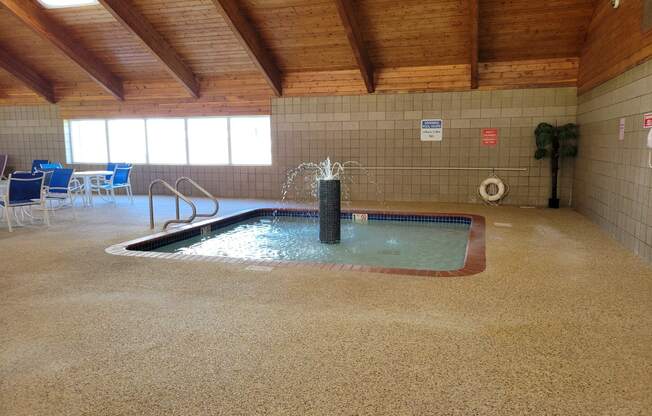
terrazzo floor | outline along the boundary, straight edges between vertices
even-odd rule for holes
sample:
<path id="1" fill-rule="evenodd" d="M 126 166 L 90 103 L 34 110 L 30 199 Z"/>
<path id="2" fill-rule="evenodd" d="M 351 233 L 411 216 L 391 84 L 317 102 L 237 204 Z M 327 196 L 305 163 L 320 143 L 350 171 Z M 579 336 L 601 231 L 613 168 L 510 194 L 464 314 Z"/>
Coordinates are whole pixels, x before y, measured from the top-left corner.
<path id="1" fill-rule="evenodd" d="M 93 209 L 79 209 L 75 221 L 69 211 L 57 213 L 49 230 L 38 226 L 18 229 L 12 234 L 0 227 L 0 415 L 590 415 L 652 415 L 652 268 L 616 243 L 585 218 L 572 211 L 441 204 L 388 204 L 385 209 L 472 213 L 487 217 L 487 270 L 471 277 L 435 278 L 277 267 L 268 272 L 250 271 L 239 265 L 120 257 L 104 254 L 105 247 L 149 233 L 145 198 L 132 205 L 122 198 L 116 207 L 101 202 Z M 223 200 L 222 213 L 270 203 Z M 160 219 L 172 212 L 172 201 L 161 201 Z M 512 224 L 511 228 L 494 226 L 495 222 Z"/>

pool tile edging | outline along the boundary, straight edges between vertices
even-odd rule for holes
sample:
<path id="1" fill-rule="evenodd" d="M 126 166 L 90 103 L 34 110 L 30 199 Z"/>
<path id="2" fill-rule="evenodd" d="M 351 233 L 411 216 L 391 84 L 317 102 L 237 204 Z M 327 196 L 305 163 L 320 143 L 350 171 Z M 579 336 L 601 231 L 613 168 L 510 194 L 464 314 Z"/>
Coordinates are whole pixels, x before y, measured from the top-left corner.
<path id="1" fill-rule="evenodd" d="M 191 224 L 172 230 L 159 232 L 154 234 L 110 246 L 104 251 L 112 255 L 191 261 L 218 262 L 232 264 L 287 267 L 301 267 L 335 271 L 352 271 L 428 277 L 453 277 L 474 275 L 483 272 L 486 267 L 485 220 L 482 216 L 471 214 L 422 212 L 388 211 L 381 211 L 370 209 L 342 210 L 342 214 L 363 214 L 388 216 L 433 217 L 445 217 L 466 218 L 470 219 L 469 236 L 464 265 L 461 269 L 449 271 L 442 271 L 400 268 L 388 268 L 372 266 L 332 263 L 303 262 L 282 260 L 258 260 L 211 256 L 192 255 L 133 250 L 127 248 L 166 238 L 177 237 L 181 234 L 196 235 L 202 227 L 211 226 L 211 229 L 248 218 L 271 212 L 312 212 L 316 210 L 293 208 L 256 208 L 241 211 L 218 219 L 213 218 Z"/>

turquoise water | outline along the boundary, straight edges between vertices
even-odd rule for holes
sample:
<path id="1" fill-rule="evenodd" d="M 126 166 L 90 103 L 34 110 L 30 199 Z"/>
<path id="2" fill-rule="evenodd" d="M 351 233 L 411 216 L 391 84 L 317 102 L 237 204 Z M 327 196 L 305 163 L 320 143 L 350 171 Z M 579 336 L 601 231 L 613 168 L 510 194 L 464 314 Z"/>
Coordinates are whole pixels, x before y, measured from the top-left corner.
<path id="1" fill-rule="evenodd" d="M 350 220 L 342 220 L 341 243 L 333 245 L 319 243 L 317 218 L 295 217 L 256 217 L 214 231 L 210 234 L 191 238 L 155 249 L 160 252 L 261 260 L 279 260 L 361 265 L 394 268 L 403 268 L 444 271 L 461 269 L 464 263 L 469 231 L 469 224 L 399 221 L 370 221 L 366 223 L 355 223 Z"/>

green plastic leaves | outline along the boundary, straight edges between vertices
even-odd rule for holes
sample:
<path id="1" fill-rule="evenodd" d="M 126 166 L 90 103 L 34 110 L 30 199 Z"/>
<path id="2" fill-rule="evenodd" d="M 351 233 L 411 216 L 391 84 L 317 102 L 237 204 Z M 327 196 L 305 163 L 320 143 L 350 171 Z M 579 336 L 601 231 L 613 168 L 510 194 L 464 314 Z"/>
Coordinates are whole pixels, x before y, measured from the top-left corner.
<path id="1" fill-rule="evenodd" d="M 566 124 L 562 126 L 553 126 L 547 123 L 540 123 L 535 130 L 536 150 L 534 156 L 538 160 L 547 157 L 573 157 L 577 156 L 578 148 L 579 129 L 577 125 L 572 123 Z"/>

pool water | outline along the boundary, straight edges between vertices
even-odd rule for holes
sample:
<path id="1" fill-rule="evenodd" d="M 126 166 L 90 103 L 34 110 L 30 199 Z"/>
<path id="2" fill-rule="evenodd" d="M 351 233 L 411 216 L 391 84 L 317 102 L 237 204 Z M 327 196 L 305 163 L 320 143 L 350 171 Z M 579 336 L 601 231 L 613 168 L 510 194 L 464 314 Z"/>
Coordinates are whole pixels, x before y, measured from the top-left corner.
<path id="1" fill-rule="evenodd" d="M 159 247 L 154 250 L 158 252 L 225 257 L 253 260 L 275 260 L 325 263 L 443 271 L 457 270 L 464 267 L 469 234 L 469 224 L 463 223 L 413 221 L 376 220 L 360 223 L 342 219 L 341 244 L 323 244 L 319 242 L 318 219 L 313 217 L 277 217 L 265 216 L 251 218 L 213 231 L 209 233 Z"/>

